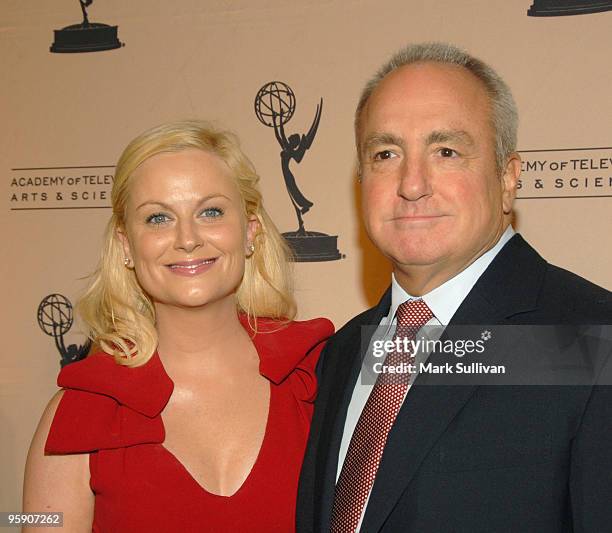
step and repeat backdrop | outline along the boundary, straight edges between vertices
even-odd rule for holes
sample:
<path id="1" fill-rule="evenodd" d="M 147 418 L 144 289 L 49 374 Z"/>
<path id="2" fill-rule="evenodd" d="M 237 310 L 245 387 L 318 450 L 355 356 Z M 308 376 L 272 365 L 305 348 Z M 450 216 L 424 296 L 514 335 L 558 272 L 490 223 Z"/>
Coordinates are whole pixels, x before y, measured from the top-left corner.
<path id="1" fill-rule="evenodd" d="M 410 42 L 438 40 L 455 43 L 492 64 L 511 85 L 520 110 L 519 146 L 524 160 L 514 225 L 546 258 L 610 289 L 612 285 L 612 128 L 612 72 L 608 66 L 612 32 L 612 2 L 552 0 L 428 0 L 312 0 L 295 3 L 287 0 L 130 0 L 37 0 L 4 0 L 0 9 L 1 93 L 1 149 L 3 257 L 1 282 L 4 296 L 0 361 L 0 511 L 19 510 L 25 454 L 42 409 L 55 390 L 60 363 L 77 359 L 90 348 L 72 308 L 98 261 L 103 230 L 108 217 L 115 162 L 126 143 L 144 129 L 169 120 L 203 118 L 235 131 L 261 176 L 266 207 L 281 231 L 290 235 L 300 224 L 284 182 L 293 180 L 312 206 L 302 217 L 305 230 L 323 234 L 302 251 L 295 266 L 300 319 L 328 315 L 338 327 L 360 311 L 374 304 L 390 281 L 390 268 L 369 242 L 360 223 L 352 116 L 363 84 L 393 51 Z"/>

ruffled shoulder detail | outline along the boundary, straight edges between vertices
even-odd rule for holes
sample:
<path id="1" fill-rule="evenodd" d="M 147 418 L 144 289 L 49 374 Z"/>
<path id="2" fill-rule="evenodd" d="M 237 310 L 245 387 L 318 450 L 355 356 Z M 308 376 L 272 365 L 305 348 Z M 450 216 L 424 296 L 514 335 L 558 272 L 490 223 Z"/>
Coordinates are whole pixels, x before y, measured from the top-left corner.
<path id="1" fill-rule="evenodd" d="M 146 443 L 160 443 L 164 441 L 165 435 L 160 414 L 171 396 L 173 385 L 156 352 L 146 364 L 139 367 L 126 367 L 115 363 L 113 357 L 104 353 L 96 353 L 81 361 L 67 365 L 60 372 L 57 382 L 60 387 L 66 389 L 56 411 L 45 446 L 45 451 L 52 454 L 90 452 L 102 449 L 110 449 Z"/>
<path id="2" fill-rule="evenodd" d="M 269 319 L 257 319 L 257 332 L 255 333 L 244 315 L 240 316 L 245 329 L 251 333 L 252 339 L 260 358 L 260 373 L 276 385 L 282 384 L 285 380 L 290 380 L 294 392 L 299 399 L 306 401 L 314 401 L 317 386 L 316 373 L 316 366 L 321 352 L 327 339 L 334 333 L 334 324 L 326 318 L 320 318 L 304 321 L 292 321 L 287 324 Z"/>
<path id="3" fill-rule="evenodd" d="M 172 381 L 165 371 L 156 351 L 147 363 L 139 367 L 128 367 L 116 364 L 112 356 L 104 353 L 94 354 L 81 361 L 70 364 L 61 370 L 57 382 L 65 391 L 56 411 L 45 446 L 45 451 L 50 454 L 83 453 L 150 443 L 164 443 L 165 435 L 161 414 L 170 399 L 174 386 Z M 316 394 L 316 365 L 325 340 L 334 333 L 333 324 L 325 318 L 284 324 L 270 319 L 258 319 L 256 334 L 244 315 L 240 315 L 241 322 L 251 336 L 260 358 L 260 373 L 272 382 L 278 385 L 287 381 L 297 399 L 312 403 Z"/>

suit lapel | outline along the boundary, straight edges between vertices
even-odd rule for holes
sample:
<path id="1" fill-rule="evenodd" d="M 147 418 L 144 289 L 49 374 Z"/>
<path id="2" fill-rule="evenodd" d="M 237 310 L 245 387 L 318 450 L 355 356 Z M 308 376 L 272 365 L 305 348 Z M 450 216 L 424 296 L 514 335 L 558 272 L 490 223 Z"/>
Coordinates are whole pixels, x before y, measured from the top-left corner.
<path id="1" fill-rule="evenodd" d="M 361 368 L 361 363 L 365 354 L 361 341 L 361 330 L 362 326 L 378 325 L 382 319 L 389 311 L 391 299 L 390 287 L 383 296 L 378 305 L 362 315 L 361 319 L 354 325 L 355 331 L 350 337 L 348 342 L 338 347 L 341 353 L 334 353 L 332 366 L 323 370 L 324 382 L 322 388 L 326 385 L 331 387 L 326 405 L 326 412 L 321 431 L 321 436 L 318 448 L 317 472 L 316 477 L 321 483 L 315 488 L 316 492 L 315 498 L 319 497 L 320 521 L 321 531 L 326 531 L 329 527 L 334 496 L 339 451 L 342 439 L 347 412 Z"/>
<path id="2" fill-rule="evenodd" d="M 379 531 L 399 499 L 414 477 L 423 461 L 431 449 L 478 388 L 473 385 L 427 385 L 428 375 L 420 375 L 408 394 L 388 438 L 363 521 L 362 531 Z M 504 247 L 475 285 L 455 314 L 450 325 L 471 324 L 498 324 L 506 322 L 511 316 L 534 308 L 547 263 L 517 234 Z M 447 361 L 454 363 L 454 354 L 436 354 L 435 364 L 443 364 Z"/>
<path id="3" fill-rule="evenodd" d="M 389 434 L 372 490 L 362 525 L 362 531 L 379 531 L 399 499 L 418 471 L 419 467 L 439 438 L 477 389 L 475 385 L 455 386 L 437 383 L 445 376 L 436 376 L 436 384 L 426 384 L 433 376 L 421 374 L 409 391 Z M 479 308 L 479 317 L 491 319 L 491 314 L 487 314 L 487 310 L 493 311 L 486 301 L 476 297 L 470 307 Z M 429 358 L 432 363 L 443 365 L 447 362 L 454 364 L 454 354 L 437 353 Z M 445 331 L 442 338 L 447 336 Z"/>
<path id="4" fill-rule="evenodd" d="M 518 314 L 536 309 L 538 297 L 547 266 L 546 261 L 517 233 L 502 249 L 479 279 L 456 312 L 451 321 L 451 325 L 460 324 L 483 324 L 501 319 L 508 319 Z"/>
<path id="5" fill-rule="evenodd" d="M 368 504 L 361 531 L 373 532 L 380 530 L 399 499 L 416 474 L 423 460 L 440 436 L 476 390 L 477 386 L 419 386 L 415 384 L 409 392 L 392 429 L 389 435 Z"/>

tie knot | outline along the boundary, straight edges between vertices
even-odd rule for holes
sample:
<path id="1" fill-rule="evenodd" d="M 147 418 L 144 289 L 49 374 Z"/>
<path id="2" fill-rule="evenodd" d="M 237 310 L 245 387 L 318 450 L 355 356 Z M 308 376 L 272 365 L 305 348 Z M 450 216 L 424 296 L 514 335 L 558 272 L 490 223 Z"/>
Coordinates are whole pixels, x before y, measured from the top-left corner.
<path id="1" fill-rule="evenodd" d="M 414 334 L 434 316 L 433 314 L 425 302 L 421 299 L 414 299 L 402 303 L 398 308 L 396 312 L 397 322 L 397 327 L 403 330 L 409 329 Z"/>

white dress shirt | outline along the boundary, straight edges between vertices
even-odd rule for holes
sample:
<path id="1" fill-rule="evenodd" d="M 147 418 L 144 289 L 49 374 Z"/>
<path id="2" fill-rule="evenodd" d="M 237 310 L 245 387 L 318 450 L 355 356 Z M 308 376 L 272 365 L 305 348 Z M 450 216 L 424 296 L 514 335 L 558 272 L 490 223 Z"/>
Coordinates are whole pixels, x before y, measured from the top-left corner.
<path id="1" fill-rule="evenodd" d="M 515 232 L 509 225 L 496 244 L 489 250 L 478 258 L 461 272 L 421 297 L 431 310 L 434 316 L 425 326 L 444 326 L 448 325 L 456 311 L 477 281 L 502 248 L 512 237 Z M 355 427 L 374 385 L 375 379 L 365 373 L 371 369 L 362 367 L 354 389 L 348 409 L 340 448 L 336 482 L 340 474 Z M 403 289 L 392 274 L 392 282 L 391 305 L 388 315 L 381 320 L 380 327 L 388 326 L 384 331 L 384 339 L 392 338 L 395 329 L 396 319 L 395 315 L 399 305 L 406 301 L 417 298 L 409 294 Z M 369 499 L 368 495 L 357 530 L 359 532 Z M 443 332 L 443 327 L 435 328 L 438 337 Z"/>

